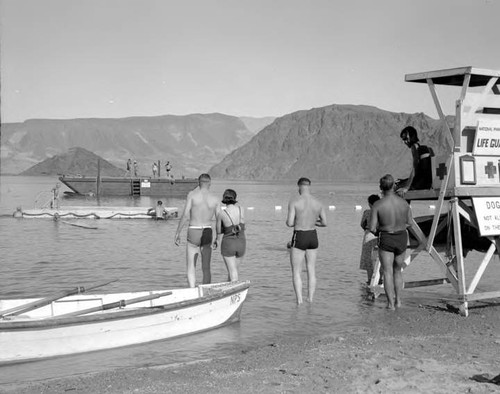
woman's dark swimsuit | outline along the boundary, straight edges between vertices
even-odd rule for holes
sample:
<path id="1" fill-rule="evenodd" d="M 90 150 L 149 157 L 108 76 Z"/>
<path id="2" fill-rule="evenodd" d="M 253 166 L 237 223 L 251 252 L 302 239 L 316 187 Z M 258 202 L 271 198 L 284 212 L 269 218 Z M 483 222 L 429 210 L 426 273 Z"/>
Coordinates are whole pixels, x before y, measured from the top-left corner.
<path id="1" fill-rule="evenodd" d="M 221 252 L 222 256 L 229 257 L 235 257 L 239 258 L 244 256 L 246 248 L 245 227 L 245 223 L 234 224 L 230 216 L 226 210 L 225 212 L 233 225 L 227 227 L 226 228 L 222 222 L 222 227 L 223 237 L 221 245 Z M 241 208 L 240 210 L 240 221 L 241 219 Z"/>
<path id="2" fill-rule="evenodd" d="M 407 245 L 408 239 L 408 234 L 406 230 L 395 232 L 392 233 L 388 232 L 380 232 L 378 245 L 380 250 L 382 250 L 393 253 L 396 255 L 400 255 L 406 252 Z"/>
<path id="3" fill-rule="evenodd" d="M 319 244 L 316 230 L 314 229 L 312 230 L 294 230 L 292 239 L 291 243 L 291 247 L 296 248 L 301 250 L 316 249 L 318 248 Z"/>

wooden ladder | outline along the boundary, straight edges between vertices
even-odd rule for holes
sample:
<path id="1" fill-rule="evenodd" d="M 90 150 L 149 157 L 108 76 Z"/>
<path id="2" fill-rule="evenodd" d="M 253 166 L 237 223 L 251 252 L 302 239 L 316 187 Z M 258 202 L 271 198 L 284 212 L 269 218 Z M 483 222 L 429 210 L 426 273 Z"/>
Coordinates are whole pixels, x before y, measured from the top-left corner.
<path id="1" fill-rule="evenodd" d="M 133 179 L 132 182 L 132 195 L 135 196 L 140 196 L 141 194 L 141 183 L 140 179 Z"/>

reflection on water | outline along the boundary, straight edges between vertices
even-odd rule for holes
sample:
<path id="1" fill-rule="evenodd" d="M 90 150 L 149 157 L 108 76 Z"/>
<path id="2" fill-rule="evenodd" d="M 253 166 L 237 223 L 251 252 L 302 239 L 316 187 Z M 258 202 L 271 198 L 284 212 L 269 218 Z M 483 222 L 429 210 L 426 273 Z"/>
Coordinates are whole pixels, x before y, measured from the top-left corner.
<path id="1" fill-rule="evenodd" d="M 215 330 L 181 338 L 132 347 L 7 366 L 0 368 L 0 382 L 33 380 L 108 369 L 182 362 L 227 355 L 255 345 L 271 343 L 278 334 L 292 337 L 332 334 L 361 326 L 364 315 L 383 317 L 385 304 L 382 296 L 374 302 L 368 300 L 363 284 L 365 273 L 358 270 L 362 231 L 359 225 L 362 211 L 355 210 L 356 205 L 366 206 L 366 196 L 378 191 L 377 184 L 341 183 L 313 183 L 312 190 L 326 206 L 334 205 L 336 210 L 326 210 L 329 226 L 318 230 L 320 246 L 317 263 L 318 285 L 314 304 L 296 307 L 293 290 L 287 245 L 292 231 L 284 225 L 288 199 L 297 192 L 294 182 L 282 183 L 214 182 L 212 190 L 220 196 L 226 187 L 234 187 L 243 206 L 255 208 L 246 212 L 247 230 L 247 254 L 240 268 L 240 278 L 252 281 L 249 294 L 242 311 L 241 322 Z M 178 221 L 79 219 L 96 226 L 96 230 L 70 226 L 47 219 L 14 219 L 10 216 L 18 205 L 31 209 L 35 196 L 41 191 L 51 189 L 57 180 L 50 178 L 2 177 L 0 185 L 0 250 L 2 273 L 0 296 L 12 298 L 49 295 L 60 290 L 118 279 L 101 290 L 107 292 L 117 292 L 185 286 L 185 244 L 175 247 L 173 240 Z M 153 206 L 158 198 L 144 198 L 68 199 L 63 199 L 63 205 Z M 443 277 L 436 264 L 425 256 L 414 261 L 405 273 L 406 279 L 413 280 Z M 227 273 L 218 249 L 213 255 L 212 265 L 213 281 L 225 281 Z M 407 308 L 415 308 L 425 300 L 416 289 L 405 291 Z M 414 215 L 432 214 L 427 204 L 414 204 Z M 183 208 L 183 200 L 163 198 L 165 205 Z M 449 286 L 432 287 L 435 292 L 449 292 Z M 199 268 L 197 280 L 202 279 Z"/>

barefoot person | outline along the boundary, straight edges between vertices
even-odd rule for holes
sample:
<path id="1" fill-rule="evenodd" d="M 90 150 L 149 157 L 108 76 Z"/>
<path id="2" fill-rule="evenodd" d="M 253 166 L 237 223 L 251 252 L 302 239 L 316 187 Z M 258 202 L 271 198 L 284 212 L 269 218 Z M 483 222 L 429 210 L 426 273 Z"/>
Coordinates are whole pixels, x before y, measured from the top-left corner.
<path id="1" fill-rule="evenodd" d="M 244 221 L 244 208 L 236 202 L 237 195 L 235 191 L 231 189 L 226 189 L 223 194 L 222 203 L 226 205 L 226 210 L 220 210 L 217 216 L 217 236 L 222 239 L 221 246 L 221 253 L 227 269 L 229 281 L 238 281 L 238 268 L 245 253 L 246 249 L 245 224 Z"/>
<path id="2" fill-rule="evenodd" d="M 209 191 L 211 184 L 211 177 L 207 174 L 201 174 L 198 179 L 200 185 L 188 194 L 186 204 L 175 235 L 175 245 L 180 246 L 180 234 L 183 227 L 188 220 L 189 224 L 187 235 L 186 257 L 187 263 L 187 278 L 189 287 L 195 287 L 195 269 L 198 256 L 201 253 L 203 277 L 203 284 L 211 283 L 210 260 L 211 262 L 212 246 L 216 240 L 212 228 L 212 220 L 220 209 L 220 204 L 218 198 Z"/>
<path id="3" fill-rule="evenodd" d="M 384 287 L 388 302 L 387 308 L 393 310 L 397 307 L 401 307 L 401 298 L 403 286 L 403 277 L 402 272 L 408 240 L 408 235 L 407 228 L 413 225 L 411 210 L 409 204 L 402 198 L 395 194 L 394 189 L 394 178 L 389 173 L 380 179 L 380 188 L 384 197 L 373 204 L 369 229 L 374 235 L 378 229 L 379 235 L 379 257 L 383 268 L 384 276 Z"/>
<path id="4" fill-rule="evenodd" d="M 288 211 L 286 225 L 294 228 L 291 244 L 290 258 L 292 270 L 293 284 L 297 300 L 297 304 L 302 304 L 303 300 L 302 295 L 302 281 L 301 276 L 302 266 L 305 258 L 306 262 L 308 279 L 308 301 L 312 303 L 316 286 L 315 263 L 317 255 L 318 239 L 315 226 L 326 227 L 327 223 L 325 211 L 320 201 L 311 195 L 310 190 L 311 181 L 307 178 L 300 178 L 297 183 L 299 190 L 299 195 L 291 199 L 288 205 Z"/>

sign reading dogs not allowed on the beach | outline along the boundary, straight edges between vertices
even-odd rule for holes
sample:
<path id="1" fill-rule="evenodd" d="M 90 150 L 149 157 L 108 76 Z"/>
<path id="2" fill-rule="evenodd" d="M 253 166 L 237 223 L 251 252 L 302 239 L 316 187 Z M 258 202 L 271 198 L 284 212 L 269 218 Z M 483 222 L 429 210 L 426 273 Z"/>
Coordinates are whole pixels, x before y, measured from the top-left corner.
<path id="1" fill-rule="evenodd" d="M 473 197 L 472 200 L 479 227 L 480 236 L 489 236 L 500 235 L 500 197 Z"/>

